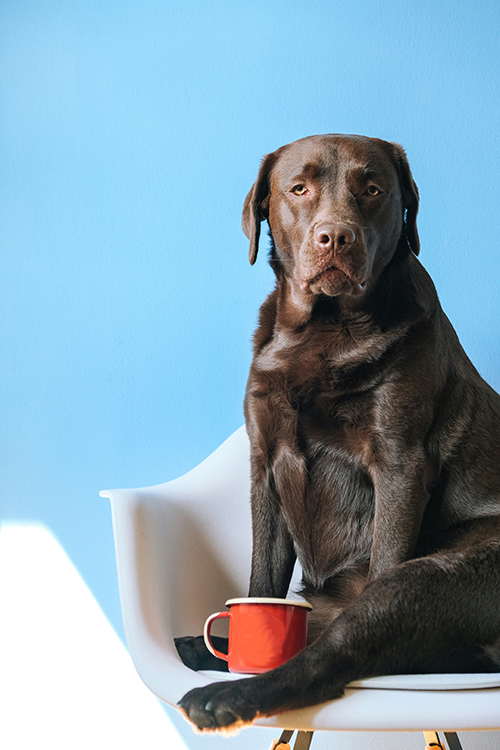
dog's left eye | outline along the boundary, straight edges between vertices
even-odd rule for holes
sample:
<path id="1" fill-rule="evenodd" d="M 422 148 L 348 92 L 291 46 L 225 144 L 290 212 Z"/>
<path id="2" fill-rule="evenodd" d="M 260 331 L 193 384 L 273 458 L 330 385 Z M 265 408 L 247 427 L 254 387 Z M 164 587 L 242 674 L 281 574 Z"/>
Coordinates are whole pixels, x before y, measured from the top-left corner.
<path id="1" fill-rule="evenodd" d="M 303 195 L 308 192 L 308 188 L 303 185 L 300 184 L 293 187 L 291 192 L 299 196 Z"/>
<path id="2" fill-rule="evenodd" d="M 378 195 L 382 192 L 380 190 L 377 186 L 373 185 L 369 185 L 365 193 L 373 197 Z"/>

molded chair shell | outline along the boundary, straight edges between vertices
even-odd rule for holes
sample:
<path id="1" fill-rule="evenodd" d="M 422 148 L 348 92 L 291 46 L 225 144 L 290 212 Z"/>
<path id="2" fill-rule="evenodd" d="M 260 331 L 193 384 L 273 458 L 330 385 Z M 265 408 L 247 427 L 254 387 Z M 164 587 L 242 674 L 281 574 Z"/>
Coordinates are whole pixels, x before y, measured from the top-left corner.
<path id="1" fill-rule="evenodd" d="M 174 707 L 187 690 L 206 685 L 216 680 L 237 679 L 238 675 L 215 672 L 193 672 L 181 662 L 174 645 L 174 636 L 201 635 L 207 615 L 221 610 L 227 599 L 246 595 L 250 571 L 251 543 L 249 445 L 243 426 L 196 468 L 176 480 L 148 488 L 102 491 L 100 496 L 109 498 L 111 503 L 121 605 L 127 642 L 137 671 L 147 686 L 165 703 Z M 254 725 L 304 730 L 396 731 L 401 730 L 472 730 L 500 728 L 500 674 L 427 674 L 387 676 L 361 680 L 350 685 L 342 698 L 316 706 L 257 720 Z"/>

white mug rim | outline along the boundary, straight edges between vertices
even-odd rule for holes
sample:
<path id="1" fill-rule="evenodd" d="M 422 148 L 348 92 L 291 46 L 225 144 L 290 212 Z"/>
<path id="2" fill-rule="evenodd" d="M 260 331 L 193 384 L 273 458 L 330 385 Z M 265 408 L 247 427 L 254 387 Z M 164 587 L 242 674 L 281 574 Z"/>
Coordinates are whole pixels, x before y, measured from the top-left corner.
<path id="1" fill-rule="evenodd" d="M 314 609 L 310 603 L 303 601 L 276 598 L 258 597 L 249 597 L 247 598 L 236 598 L 230 599 L 225 602 L 225 606 L 229 607 L 234 604 L 274 604 L 303 607 L 309 610 Z"/>

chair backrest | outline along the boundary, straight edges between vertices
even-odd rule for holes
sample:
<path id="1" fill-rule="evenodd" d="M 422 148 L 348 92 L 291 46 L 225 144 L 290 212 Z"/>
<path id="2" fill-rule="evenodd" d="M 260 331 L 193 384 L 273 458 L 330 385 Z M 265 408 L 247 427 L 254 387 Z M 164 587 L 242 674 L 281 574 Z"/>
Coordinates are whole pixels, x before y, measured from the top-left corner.
<path id="1" fill-rule="evenodd" d="M 249 446 L 245 429 L 241 428 L 203 462 L 187 474 L 174 481 L 140 491 L 140 497 L 135 509 L 135 533 L 140 580 L 138 589 L 150 602 L 150 606 L 143 602 L 145 609 L 157 610 L 158 629 L 170 632 L 173 636 L 201 634 L 205 618 L 212 612 L 223 610 L 226 599 L 247 594 L 251 560 L 251 521 L 249 495 Z"/>
<path id="2" fill-rule="evenodd" d="M 201 635 L 204 622 L 209 614 L 223 609 L 226 599 L 246 594 L 250 570 L 251 536 L 249 497 L 249 448 L 247 436 L 242 427 L 205 461 L 186 475 L 172 482 L 142 489 L 102 491 L 101 495 L 111 500 L 120 593 L 125 630 L 131 654 L 139 674 L 152 691 L 170 705 L 176 705 L 181 695 L 194 687 L 208 683 L 209 677 L 185 668 L 175 649 L 173 636 Z M 499 685 L 499 675 L 398 675 L 361 680 L 355 686 L 385 689 L 348 691 L 348 700 L 302 710 L 279 721 L 279 726 L 300 726 L 306 729 L 382 729 L 403 730 L 420 729 L 424 726 L 460 726 L 467 729 L 498 728 L 499 690 L 471 690 Z M 296 567 L 292 588 L 300 577 L 300 566 Z M 258 720 L 260 724 L 273 725 L 275 718 Z M 441 691 L 436 701 L 436 688 Z"/>
<path id="3" fill-rule="evenodd" d="M 131 632 L 141 627 L 157 642 L 166 645 L 176 636 L 201 634 L 204 623 L 209 614 L 223 610 L 226 599 L 247 596 L 251 562 L 250 465 L 248 437 L 244 428 L 240 428 L 202 463 L 180 478 L 157 486 L 133 490 L 114 490 L 102 493 L 111 498 L 122 606 L 126 631 Z M 295 580 L 301 576 L 298 565 Z"/>

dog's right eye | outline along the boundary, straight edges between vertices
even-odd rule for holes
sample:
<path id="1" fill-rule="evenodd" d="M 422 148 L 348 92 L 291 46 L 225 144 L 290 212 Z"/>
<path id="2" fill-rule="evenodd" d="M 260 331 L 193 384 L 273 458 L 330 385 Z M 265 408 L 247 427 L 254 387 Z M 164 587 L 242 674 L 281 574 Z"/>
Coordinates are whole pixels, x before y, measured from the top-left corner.
<path id="1" fill-rule="evenodd" d="M 296 195 L 300 196 L 305 194 L 309 190 L 303 185 L 300 184 L 293 187 L 291 192 Z"/>

